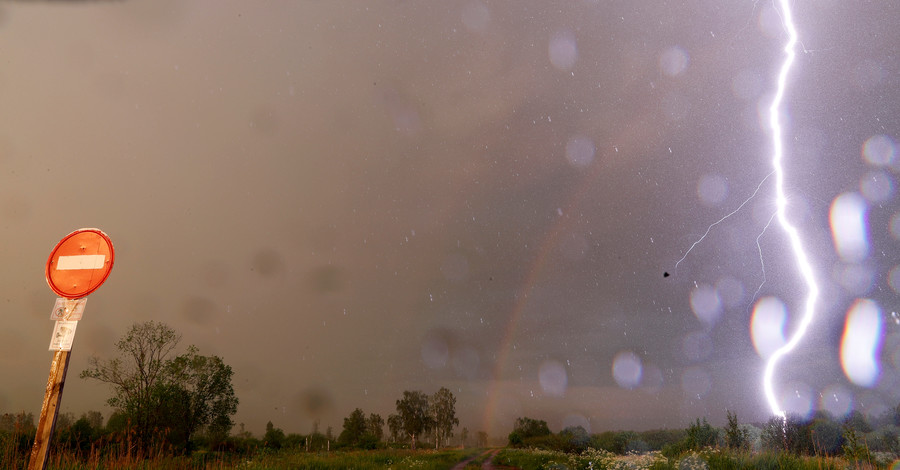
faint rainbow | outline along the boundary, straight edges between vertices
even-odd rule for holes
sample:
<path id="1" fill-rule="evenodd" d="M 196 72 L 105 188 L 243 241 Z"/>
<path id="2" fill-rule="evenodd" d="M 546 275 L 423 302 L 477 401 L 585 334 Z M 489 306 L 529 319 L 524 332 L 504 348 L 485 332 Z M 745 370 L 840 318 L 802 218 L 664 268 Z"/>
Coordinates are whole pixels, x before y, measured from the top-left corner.
<path id="1" fill-rule="evenodd" d="M 583 179 L 577 190 L 573 192 L 561 215 L 557 216 L 557 221 L 553 224 L 541 243 L 538 252 L 518 293 L 518 297 L 511 311 L 501 340 L 498 354 L 488 389 L 487 403 L 484 410 L 482 425 L 484 430 L 488 431 L 491 427 L 491 422 L 495 413 L 500 392 L 499 387 L 504 369 L 514 340 L 518 324 L 526 307 L 531 293 L 535 286 L 552 250 L 556 245 L 559 238 L 577 218 L 569 216 L 579 204 L 590 187 L 590 183 L 594 181 L 604 167 L 601 158 L 597 158 L 591 166 L 591 171 Z"/>

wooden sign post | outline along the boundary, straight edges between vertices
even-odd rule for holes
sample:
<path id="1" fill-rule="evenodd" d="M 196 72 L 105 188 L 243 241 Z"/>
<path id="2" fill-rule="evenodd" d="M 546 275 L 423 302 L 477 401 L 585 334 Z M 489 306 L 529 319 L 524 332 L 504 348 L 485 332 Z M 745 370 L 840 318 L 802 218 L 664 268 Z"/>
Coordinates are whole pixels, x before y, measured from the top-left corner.
<path id="1" fill-rule="evenodd" d="M 42 470 L 46 468 L 52 436 L 54 431 L 70 356 L 70 351 L 55 351 L 51 365 L 49 376 L 34 442 L 31 453 L 28 470 Z"/>
<path id="2" fill-rule="evenodd" d="M 52 290 L 61 297 L 56 302 L 50 318 L 56 322 L 49 349 L 54 352 L 34 443 L 29 460 L 28 470 L 44 470 L 47 466 L 50 446 L 58 414 L 76 326 L 83 313 L 87 295 L 93 292 L 106 280 L 113 266 L 114 256 L 113 246 L 108 236 L 98 229 L 80 229 L 66 236 L 54 247 L 46 266 L 46 279 Z"/>

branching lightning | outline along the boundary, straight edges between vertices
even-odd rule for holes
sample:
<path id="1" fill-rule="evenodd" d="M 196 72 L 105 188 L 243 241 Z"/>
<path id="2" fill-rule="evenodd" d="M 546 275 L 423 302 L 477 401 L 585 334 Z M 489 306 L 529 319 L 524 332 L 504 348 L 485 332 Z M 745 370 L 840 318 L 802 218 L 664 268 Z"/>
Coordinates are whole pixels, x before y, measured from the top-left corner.
<path id="1" fill-rule="evenodd" d="M 773 413 L 784 418 L 785 412 L 778 403 L 773 388 L 773 375 L 778 362 L 795 348 L 805 334 L 813 318 L 819 292 L 819 288 L 804 248 L 799 232 L 788 219 L 786 211 L 788 201 L 784 188 L 784 171 L 782 163 L 784 154 L 782 138 L 782 127 L 780 119 L 780 112 L 786 88 L 787 79 L 796 54 L 794 49 L 798 41 L 798 37 L 788 0 L 778 0 L 779 8 L 788 38 L 784 48 L 785 57 L 778 75 L 776 92 L 769 110 L 769 123 L 773 146 L 772 162 L 776 179 L 775 185 L 777 218 L 779 223 L 789 238 L 798 269 L 808 288 L 804 311 L 796 330 L 787 342 L 770 356 L 766 365 L 763 377 L 763 385 L 766 398 Z"/>
<path id="2" fill-rule="evenodd" d="M 798 270 L 807 287 L 808 291 L 802 316 L 793 334 L 785 344 L 778 349 L 768 358 L 763 377 L 763 386 L 766 399 L 773 413 L 785 419 L 785 413 L 774 394 L 773 378 L 776 367 L 780 360 L 793 351 L 805 334 L 812 321 L 819 292 L 819 288 L 809 261 L 799 232 L 787 217 L 787 209 L 788 199 L 785 192 L 785 174 L 782 162 L 784 157 L 783 132 L 780 116 L 786 90 L 788 77 L 796 55 L 795 48 L 799 42 L 788 0 L 775 0 L 788 38 L 783 49 L 785 55 L 777 77 L 776 91 L 769 109 L 769 126 L 773 147 L 772 161 L 773 169 L 758 185 L 753 193 L 734 210 L 709 226 L 706 231 L 684 254 L 675 264 L 676 268 L 699 243 L 703 241 L 713 228 L 739 212 L 746 204 L 756 196 L 762 186 L 771 176 L 775 175 L 775 211 L 756 240 L 763 276 L 763 280 L 753 297 L 759 294 L 765 281 L 765 269 L 760 242 L 760 238 L 776 217 L 780 226 L 788 236 Z"/>
<path id="3" fill-rule="evenodd" d="M 691 251 L 708 236 L 713 227 L 723 222 L 737 213 L 750 201 L 757 195 L 764 182 L 776 172 L 774 171 L 766 175 L 760 182 L 752 194 L 741 203 L 738 207 L 715 222 L 709 225 L 706 231 L 699 239 L 694 242 L 684 254 L 675 264 L 675 268 L 677 269 L 678 265 L 685 260 Z"/>

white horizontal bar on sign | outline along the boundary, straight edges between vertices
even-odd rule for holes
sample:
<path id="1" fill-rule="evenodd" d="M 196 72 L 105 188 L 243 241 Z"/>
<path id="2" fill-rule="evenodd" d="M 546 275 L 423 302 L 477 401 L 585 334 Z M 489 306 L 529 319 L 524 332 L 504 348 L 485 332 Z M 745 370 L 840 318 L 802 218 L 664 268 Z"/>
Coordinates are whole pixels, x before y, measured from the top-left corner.
<path id="1" fill-rule="evenodd" d="M 76 255 L 72 256 L 59 256 L 56 266 L 56 270 L 69 270 L 92 269 L 99 269 L 104 267 L 105 261 L 105 255 Z"/>

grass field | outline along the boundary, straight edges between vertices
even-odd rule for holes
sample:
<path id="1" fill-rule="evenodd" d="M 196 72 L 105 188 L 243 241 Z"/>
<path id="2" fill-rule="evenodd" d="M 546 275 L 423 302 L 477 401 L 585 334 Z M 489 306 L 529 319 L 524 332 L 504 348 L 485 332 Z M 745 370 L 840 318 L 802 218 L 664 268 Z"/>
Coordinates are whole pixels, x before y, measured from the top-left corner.
<path id="1" fill-rule="evenodd" d="M 788 453 L 763 452 L 759 453 L 741 452 L 713 449 L 700 452 L 689 452 L 672 459 L 667 458 L 658 452 L 622 456 L 603 451 L 590 449 L 578 455 L 559 452 L 530 449 L 503 449 L 494 459 L 493 463 L 528 470 L 562 469 L 571 470 L 724 470 L 752 469 L 773 470 L 818 470 L 877 469 L 900 470 L 900 461 L 887 458 L 870 461 L 854 462 L 834 457 L 813 457 L 799 456 Z"/>
<path id="2" fill-rule="evenodd" d="M 143 470 L 157 469 L 178 470 L 239 468 L 251 470 L 288 469 L 311 469 L 324 470 L 351 469 L 442 470 L 452 468 L 455 464 L 480 453 L 479 449 L 450 449 L 441 451 L 427 450 L 386 450 L 309 453 L 300 451 L 284 450 L 276 452 L 262 452 L 249 457 L 224 456 L 199 452 L 189 457 L 161 457 L 145 459 L 136 459 L 121 455 L 92 456 L 86 459 L 77 459 L 69 454 L 51 454 L 48 468 L 54 470 L 138 469 Z M 27 459 L 8 455 L 1 467 L 5 469 L 23 469 L 27 467 Z"/>
<path id="3" fill-rule="evenodd" d="M 449 469 L 462 460 L 478 454 L 478 449 L 453 449 L 440 451 L 426 450 L 413 451 L 405 450 L 392 450 L 337 452 L 319 454 L 299 452 L 282 452 L 269 455 L 263 455 L 243 463 L 239 468 L 258 469 L 269 469 L 276 468 L 333 470 L 344 469 L 411 469 L 434 470 Z"/>

